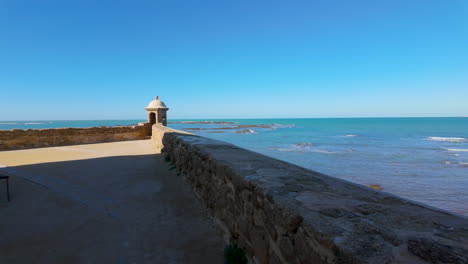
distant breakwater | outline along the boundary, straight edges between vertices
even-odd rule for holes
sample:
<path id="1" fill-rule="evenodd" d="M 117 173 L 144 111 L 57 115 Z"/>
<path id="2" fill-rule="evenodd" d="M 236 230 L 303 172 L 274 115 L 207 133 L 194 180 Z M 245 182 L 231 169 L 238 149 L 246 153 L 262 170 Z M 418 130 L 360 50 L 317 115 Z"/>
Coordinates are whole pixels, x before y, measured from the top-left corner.
<path id="1" fill-rule="evenodd" d="M 40 129 L 24 129 L 0 130 L 0 151 L 5 150 L 11 150 L 44 147 L 49 147 L 71 145 L 110 142 L 130 140 L 144 139 L 150 136 L 150 126 L 146 123 L 141 123 L 140 125 L 132 126 L 99 127 L 81 128 L 62 128 Z"/>

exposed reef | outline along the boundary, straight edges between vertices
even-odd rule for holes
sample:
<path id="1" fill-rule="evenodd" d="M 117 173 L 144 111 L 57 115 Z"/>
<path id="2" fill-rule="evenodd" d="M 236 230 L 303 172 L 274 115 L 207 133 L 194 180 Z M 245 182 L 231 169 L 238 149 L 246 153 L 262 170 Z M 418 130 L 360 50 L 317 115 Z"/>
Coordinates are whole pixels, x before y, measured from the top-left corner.
<path id="1" fill-rule="evenodd" d="M 235 124 L 235 122 L 223 121 L 179 121 L 175 122 L 168 122 L 168 124 Z"/>
<path id="2" fill-rule="evenodd" d="M 183 128 L 183 130 L 190 131 L 194 131 L 213 130 L 223 130 L 240 129 L 259 128 L 268 128 L 270 129 L 274 127 L 274 125 L 272 124 L 256 124 L 254 125 L 236 125 L 221 127 L 200 128 Z"/>

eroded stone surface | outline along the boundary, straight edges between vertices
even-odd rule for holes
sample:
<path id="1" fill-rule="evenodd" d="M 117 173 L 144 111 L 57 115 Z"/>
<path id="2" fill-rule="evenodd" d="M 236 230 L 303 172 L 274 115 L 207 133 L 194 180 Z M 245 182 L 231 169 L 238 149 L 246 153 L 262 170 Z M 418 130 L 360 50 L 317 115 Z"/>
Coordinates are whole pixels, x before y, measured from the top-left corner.
<path id="1" fill-rule="evenodd" d="M 430 262 L 439 264 L 446 263 L 461 264 L 468 263 L 468 253 L 465 249 L 442 244 L 436 241 L 430 239 L 424 238 L 417 238 L 415 239 L 410 239 L 408 242 L 408 249 L 414 254 L 425 260 Z"/>

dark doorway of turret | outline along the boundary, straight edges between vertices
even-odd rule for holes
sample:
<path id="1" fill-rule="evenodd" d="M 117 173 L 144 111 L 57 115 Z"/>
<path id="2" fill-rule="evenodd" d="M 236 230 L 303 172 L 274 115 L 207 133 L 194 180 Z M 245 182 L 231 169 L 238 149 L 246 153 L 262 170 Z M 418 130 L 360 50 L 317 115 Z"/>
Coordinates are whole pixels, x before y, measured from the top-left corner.
<path id="1" fill-rule="evenodd" d="M 149 121 L 151 125 L 155 124 L 156 122 L 156 114 L 154 113 L 150 113 L 149 116 Z"/>

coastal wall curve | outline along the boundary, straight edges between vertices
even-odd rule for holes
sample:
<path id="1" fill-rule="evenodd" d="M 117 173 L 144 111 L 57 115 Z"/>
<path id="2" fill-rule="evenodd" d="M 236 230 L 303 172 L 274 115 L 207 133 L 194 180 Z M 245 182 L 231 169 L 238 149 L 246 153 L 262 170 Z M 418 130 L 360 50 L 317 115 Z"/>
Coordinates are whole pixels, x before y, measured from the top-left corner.
<path id="1" fill-rule="evenodd" d="M 214 220 L 222 231 L 227 242 L 234 242 L 244 249 L 251 263 L 468 263 L 468 222 L 466 218 L 416 203 L 382 192 L 335 178 L 253 152 L 225 142 L 210 139 L 175 130 L 155 124 L 152 129 L 152 144 L 163 151 L 191 185 L 195 193 L 208 209 Z"/>
<path id="2" fill-rule="evenodd" d="M 63 128 L 41 129 L 24 129 L 0 130 L 0 151 L 5 150 L 12 150 L 33 148 L 85 144 L 98 143 L 119 141 L 145 139 L 149 135 L 148 128 L 148 124 L 142 123 L 143 124 L 132 126 L 96 127 L 84 128 Z"/>

